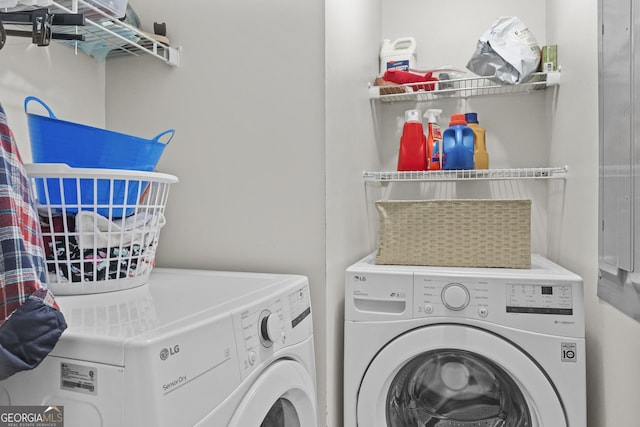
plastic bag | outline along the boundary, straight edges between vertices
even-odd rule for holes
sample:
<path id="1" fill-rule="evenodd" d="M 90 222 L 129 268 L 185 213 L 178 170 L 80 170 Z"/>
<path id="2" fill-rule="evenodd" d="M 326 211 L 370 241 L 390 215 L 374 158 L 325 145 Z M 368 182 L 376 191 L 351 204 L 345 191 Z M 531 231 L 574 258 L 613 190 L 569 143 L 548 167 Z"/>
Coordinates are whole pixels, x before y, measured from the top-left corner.
<path id="1" fill-rule="evenodd" d="M 535 38 L 522 21 L 516 17 L 500 17 L 480 38 L 475 52 L 467 65 L 468 69 L 477 75 L 488 77 L 492 80 L 508 84 L 515 84 L 525 80 L 531 74 L 537 70 L 540 61 L 541 53 L 540 48 Z"/>

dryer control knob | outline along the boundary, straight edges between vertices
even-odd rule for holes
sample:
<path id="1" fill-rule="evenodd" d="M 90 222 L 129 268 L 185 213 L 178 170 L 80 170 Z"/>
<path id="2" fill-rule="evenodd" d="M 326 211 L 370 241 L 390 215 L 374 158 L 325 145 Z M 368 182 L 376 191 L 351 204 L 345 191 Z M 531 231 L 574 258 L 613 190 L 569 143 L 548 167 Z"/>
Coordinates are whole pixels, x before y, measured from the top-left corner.
<path id="1" fill-rule="evenodd" d="M 261 332 L 262 338 L 266 341 L 271 343 L 279 341 L 283 335 L 281 324 L 279 317 L 277 313 L 271 313 L 262 319 Z"/>
<path id="2" fill-rule="evenodd" d="M 457 283 L 448 283 L 443 289 L 441 296 L 443 302 L 446 307 L 451 310 L 458 311 L 466 308 L 469 303 L 470 297 L 469 293 L 466 287 L 461 284 Z"/>

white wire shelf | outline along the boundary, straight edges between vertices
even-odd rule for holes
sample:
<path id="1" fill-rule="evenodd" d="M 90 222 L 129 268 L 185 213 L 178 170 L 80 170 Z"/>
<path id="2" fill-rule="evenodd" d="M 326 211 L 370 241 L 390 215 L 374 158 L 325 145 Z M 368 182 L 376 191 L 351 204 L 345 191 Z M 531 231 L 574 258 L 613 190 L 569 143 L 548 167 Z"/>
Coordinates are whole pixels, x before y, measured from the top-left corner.
<path id="1" fill-rule="evenodd" d="M 550 86 L 558 85 L 560 80 L 560 71 L 546 73 L 542 72 L 532 74 L 525 82 L 511 85 L 497 83 L 486 77 L 472 77 L 437 81 L 425 83 L 416 83 L 393 86 L 380 86 L 370 85 L 369 90 L 369 97 L 383 102 L 413 101 L 418 102 L 434 101 L 452 98 L 465 98 L 483 96 L 522 93 L 527 93 L 540 90 L 545 90 Z"/>
<path id="2" fill-rule="evenodd" d="M 52 2 L 56 7 L 70 13 L 84 13 L 86 23 L 85 27 L 75 27 L 77 31 L 85 36 L 84 44 L 92 43 L 103 48 L 110 48 L 108 57 L 128 55 L 138 56 L 142 54 L 150 55 L 170 65 L 179 66 L 179 50 L 157 40 L 139 29 L 119 20 L 113 17 L 83 0 L 59 0 Z"/>
<path id="3" fill-rule="evenodd" d="M 418 171 L 400 172 L 396 171 L 364 172 L 363 175 L 365 182 L 388 182 L 417 181 L 421 182 L 436 181 L 458 181 L 481 180 L 503 180 L 526 179 L 565 179 L 568 169 L 565 165 L 564 167 L 524 168 L 498 169 L 472 170 L 451 170 L 429 171 Z"/>
<path id="4" fill-rule="evenodd" d="M 109 15 L 104 11 L 83 0 L 57 0 L 50 3 L 49 10 L 54 13 L 57 11 L 61 13 L 82 13 L 85 18 L 85 26 L 56 26 L 53 32 L 64 34 L 78 34 L 84 36 L 84 41 L 57 41 L 97 59 L 104 59 L 117 56 L 130 55 L 137 56 L 150 55 L 172 66 L 178 66 L 180 61 L 179 50 L 170 46 L 161 38 L 159 40 L 135 27 Z M 15 27 L 31 31 L 31 26 L 25 26 L 15 25 Z"/>

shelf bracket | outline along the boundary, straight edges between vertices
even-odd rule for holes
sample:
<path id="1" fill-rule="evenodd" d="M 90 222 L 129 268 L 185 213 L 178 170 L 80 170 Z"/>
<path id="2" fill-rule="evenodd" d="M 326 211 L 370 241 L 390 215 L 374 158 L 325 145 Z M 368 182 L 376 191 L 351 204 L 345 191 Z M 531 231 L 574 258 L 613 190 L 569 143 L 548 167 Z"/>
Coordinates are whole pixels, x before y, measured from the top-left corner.
<path id="1" fill-rule="evenodd" d="M 45 8 L 31 10 L 15 12 L 0 12 L 0 49 L 3 47 L 8 36 L 27 37 L 31 37 L 32 43 L 38 46 L 48 46 L 51 39 L 70 40 L 84 40 L 83 35 L 63 34 L 59 34 L 54 32 L 52 27 L 57 25 L 72 26 L 81 26 L 85 24 L 84 14 L 60 14 L 52 13 Z M 5 24 L 12 25 L 24 25 L 31 24 L 31 31 L 18 30 L 5 28 Z"/>

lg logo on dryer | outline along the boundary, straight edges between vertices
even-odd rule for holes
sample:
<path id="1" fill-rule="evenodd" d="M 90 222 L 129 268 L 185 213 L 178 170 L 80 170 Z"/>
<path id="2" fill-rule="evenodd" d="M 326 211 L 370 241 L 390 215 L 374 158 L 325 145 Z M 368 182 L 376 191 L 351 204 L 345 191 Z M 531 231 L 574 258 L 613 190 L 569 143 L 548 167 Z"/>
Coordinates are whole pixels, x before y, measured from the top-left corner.
<path id="1" fill-rule="evenodd" d="M 179 353 L 180 350 L 179 345 L 175 345 L 175 346 L 167 348 L 163 348 L 160 352 L 159 355 L 161 360 L 164 361 L 168 359 L 169 357 Z"/>

